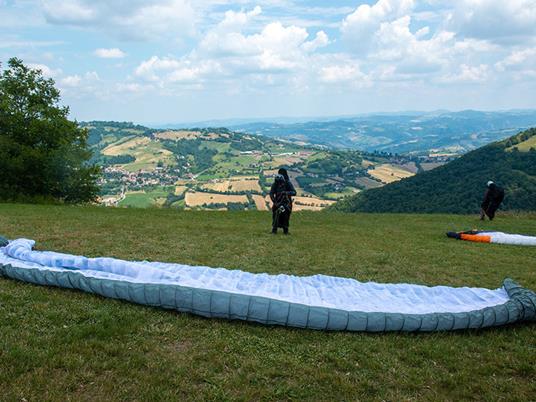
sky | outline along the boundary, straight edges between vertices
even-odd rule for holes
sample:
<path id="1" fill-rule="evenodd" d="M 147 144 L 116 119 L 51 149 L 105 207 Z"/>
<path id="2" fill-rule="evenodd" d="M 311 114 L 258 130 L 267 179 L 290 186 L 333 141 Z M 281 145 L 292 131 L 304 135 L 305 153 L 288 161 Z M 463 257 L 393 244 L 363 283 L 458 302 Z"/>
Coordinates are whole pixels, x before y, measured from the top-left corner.
<path id="1" fill-rule="evenodd" d="M 389 0 L 367 1 L 332 0 L 328 1 L 276 0 L 242 1 L 210 0 L 0 0 L 0 61 L 4 69 L 9 57 L 17 57 L 54 80 L 61 91 L 63 102 L 70 107 L 71 117 L 80 120 L 110 120 L 157 124 L 201 121 L 214 119 L 351 115 L 375 112 L 478 109 L 483 110 L 525 109 L 536 108 L 536 0 Z"/>

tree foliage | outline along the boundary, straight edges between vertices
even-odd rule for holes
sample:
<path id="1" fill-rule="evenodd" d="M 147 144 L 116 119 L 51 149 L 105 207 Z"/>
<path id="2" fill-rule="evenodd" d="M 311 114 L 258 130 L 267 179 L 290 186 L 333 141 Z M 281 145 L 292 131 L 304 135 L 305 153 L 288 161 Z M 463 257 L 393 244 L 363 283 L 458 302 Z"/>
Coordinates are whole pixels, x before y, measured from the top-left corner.
<path id="1" fill-rule="evenodd" d="M 67 202 L 84 202 L 94 200 L 98 191 L 96 183 L 99 173 L 99 168 L 86 162 L 92 157 L 87 145 L 87 130 L 79 128 L 77 123 L 68 119 L 69 108 L 60 105 L 60 93 L 52 79 L 45 79 L 41 71 L 32 69 L 24 65 L 20 59 L 13 58 L 8 61 L 8 67 L 0 74 L 0 199 L 52 199 Z"/>
<path id="2" fill-rule="evenodd" d="M 424 173 L 375 189 L 368 190 L 338 202 L 332 209 L 350 212 L 433 212 L 458 213 L 473 213 L 479 210 L 487 180 L 493 180 L 504 188 L 506 193 L 504 202 L 501 208 L 507 210 L 536 210 L 536 151 L 521 152 L 516 149 L 516 145 L 536 135 L 536 128 L 532 128 L 508 139 L 485 146 L 469 153 L 445 165 Z"/>

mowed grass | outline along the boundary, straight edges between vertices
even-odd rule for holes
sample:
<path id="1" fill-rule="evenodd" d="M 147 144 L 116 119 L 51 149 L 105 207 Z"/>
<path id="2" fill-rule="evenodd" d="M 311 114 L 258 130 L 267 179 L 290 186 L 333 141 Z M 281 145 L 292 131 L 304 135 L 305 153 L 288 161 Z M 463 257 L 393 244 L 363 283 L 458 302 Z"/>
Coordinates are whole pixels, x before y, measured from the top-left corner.
<path id="1" fill-rule="evenodd" d="M 536 399 L 536 325 L 531 323 L 478 331 L 420 334 L 378 334 L 314 331 L 204 318 L 112 300 L 72 290 L 37 286 L 0 278 L 0 400 L 307 400 L 512 400 L 527 401 Z M 268 212 L 182 212 L 158 209 L 110 209 L 94 207 L 37 206 L 0 204 L 0 233 L 10 238 L 25 237 L 36 239 L 38 248 L 94 256 L 110 256 L 135 260 L 143 259 L 244 269 L 249 271 L 306 275 L 321 273 L 356 278 L 362 281 L 403 282 L 436 285 L 499 287 L 505 277 L 511 277 L 525 286 L 536 290 L 536 248 L 468 243 L 445 238 L 444 231 L 481 228 L 536 235 L 536 215 L 501 215 L 493 222 L 480 223 L 476 216 L 301 213 L 292 215 L 291 237 L 269 235 L 270 216 Z"/>

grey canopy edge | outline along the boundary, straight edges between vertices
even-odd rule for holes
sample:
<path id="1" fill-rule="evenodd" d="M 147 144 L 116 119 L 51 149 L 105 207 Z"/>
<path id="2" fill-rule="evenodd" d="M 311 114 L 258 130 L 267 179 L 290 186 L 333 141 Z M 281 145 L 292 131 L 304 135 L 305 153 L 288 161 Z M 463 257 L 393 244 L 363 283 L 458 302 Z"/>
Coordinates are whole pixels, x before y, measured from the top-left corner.
<path id="1" fill-rule="evenodd" d="M 194 288 L 177 285 L 147 284 L 98 278 L 87 277 L 76 271 L 55 271 L 32 268 L 21 268 L 0 264 L 0 274 L 9 278 L 36 284 L 76 289 L 110 298 L 120 299 L 139 304 L 175 310 L 211 318 L 251 321 L 268 325 L 278 325 L 319 330 L 381 332 L 401 331 L 406 332 L 428 332 L 486 328 L 526 321 L 536 321 L 536 293 L 521 286 L 511 279 L 505 279 L 503 285 L 510 298 L 506 303 L 469 312 L 413 314 L 350 311 L 323 307 L 309 306 L 302 304 L 222 291 Z"/>

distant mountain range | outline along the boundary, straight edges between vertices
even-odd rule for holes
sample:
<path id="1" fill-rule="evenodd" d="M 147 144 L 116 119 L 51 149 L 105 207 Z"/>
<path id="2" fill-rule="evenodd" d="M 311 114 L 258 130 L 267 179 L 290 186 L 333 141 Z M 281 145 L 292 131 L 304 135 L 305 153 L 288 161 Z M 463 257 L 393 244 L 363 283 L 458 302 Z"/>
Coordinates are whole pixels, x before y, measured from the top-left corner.
<path id="1" fill-rule="evenodd" d="M 490 144 L 469 153 L 440 167 L 385 186 L 381 188 L 368 190 L 339 201 L 333 208 L 340 211 L 351 212 L 415 212 L 474 213 L 479 210 L 487 181 L 492 180 L 505 188 L 506 194 L 502 209 L 507 210 L 525 210 L 536 211 L 536 128 L 532 128 L 502 141 Z"/>
<path id="2" fill-rule="evenodd" d="M 297 119 L 293 121 L 285 121 L 274 119 L 266 121 L 221 121 L 228 129 L 280 139 L 296 141 L 339 149 L 356 149 L 369 152 L 380 151 L 395 153 L 429 154 L 434 153 L 462 154 L 494 141 L 501 140 L 529 127 L 536 126 L 536 110 L 521 110 L 490 112 L 485 112 L 468 110 L 457 112 L 440 111 L 434 112 L 409 112 L 394 114 L 385 113 L 329 119 L 325 118 L 308 121 Z M 219 125 L 217 121 L 211 121 L 211 126 Z"/>

